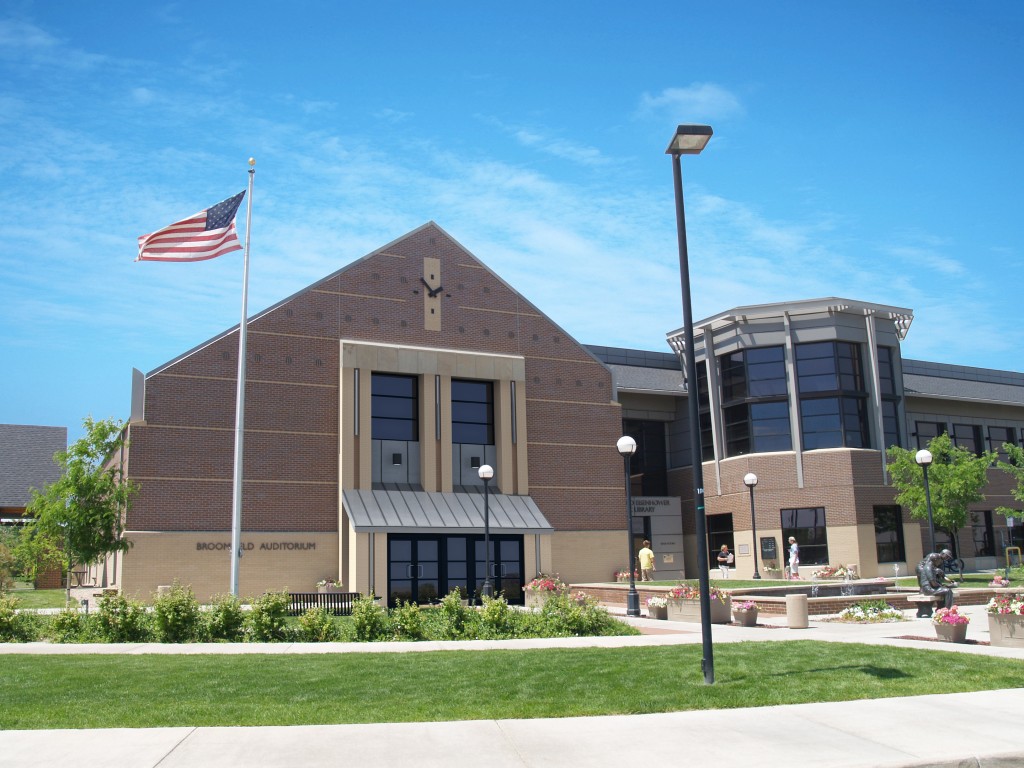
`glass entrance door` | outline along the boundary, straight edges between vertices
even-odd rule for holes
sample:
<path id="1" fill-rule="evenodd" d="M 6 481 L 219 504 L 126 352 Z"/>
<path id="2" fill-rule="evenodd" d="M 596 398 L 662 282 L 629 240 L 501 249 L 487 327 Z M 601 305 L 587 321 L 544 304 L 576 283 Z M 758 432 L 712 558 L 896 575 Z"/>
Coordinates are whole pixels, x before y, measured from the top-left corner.
<path id="1" fill-rule="evenodd" d="M 464 597 L 471 597 L 479 593 L 483 586 L 485 564 L 484 539 L 483 535 L 429 535 L 393 534 L 388 536 L 388 604 L 394 606 L 399 600 L 424 604 L 434 602 L 458 588 Z M 523 604 L 523 536 L 507 535 L 490 536 L 491 552 L 491 579 L 495 594 L 502 593 L 510 604 Z"/>

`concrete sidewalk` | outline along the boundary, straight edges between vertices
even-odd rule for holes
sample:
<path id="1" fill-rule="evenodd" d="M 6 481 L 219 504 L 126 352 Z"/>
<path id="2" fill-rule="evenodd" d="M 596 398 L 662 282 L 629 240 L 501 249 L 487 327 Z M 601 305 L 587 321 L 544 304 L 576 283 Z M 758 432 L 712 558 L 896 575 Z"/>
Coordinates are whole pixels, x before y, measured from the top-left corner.
<path id="1" fill-rule="evenodd" d="M 765 767 L 802 765 L 826 768 L 853 766 L 1000 766 L 1024 766 L 1024 741 L 1019 736 L 1019 712 L 1024 710 L 1024 688 L 986 692 L 752 708 L 584 718 L 242 728 L 187 728 L 24 731 L 0 731 L 0 768 L 61 765 L 190 768 L 249 766 L 378 766 L 527 767 L 655 765 L 709 765 L 723 762 Z M 785 617 L 766 617 L 759 628 L 714 625 L 714 643 L 808 639 L 924 648 L 940 654 L 972 653 L 1024 660 L 1024 649 L 991 648 L 987 643 L 987 622 L 981 606 L 963 609 L 972 617 L 967 638 L 975 643 L 962 645 L 928 641 L 935 634 L 928 619 L 914 619 L 899 624 L 847 625 L 812 619 L 807 629 L 787 629 Z M 42 644 L 0 645 L 0 653 L 276 653 L 421 652 L 453 647 L 448 643 L 339 644 L 64 646 Z M 587 638 L 459 643 L 459 648 L 602 647 L 702 643 L 699 625 L 641 619 L 630 621 L 657 633 L 627 638 Z"/>

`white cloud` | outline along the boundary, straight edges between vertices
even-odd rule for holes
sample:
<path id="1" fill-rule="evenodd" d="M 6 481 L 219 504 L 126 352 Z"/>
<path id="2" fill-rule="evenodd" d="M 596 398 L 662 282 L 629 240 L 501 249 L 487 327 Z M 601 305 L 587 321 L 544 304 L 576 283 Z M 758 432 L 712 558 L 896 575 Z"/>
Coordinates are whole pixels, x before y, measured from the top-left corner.
<path id="1" fill-rule="evenodd" d="M 657 94 L 644 93 L 641 97 L 637 113 L 641 116 L 665 116 L 673 122 L 682 122 L 713 121 L 742 115 L 744 111 L 739 99 L 730 91 L 713 83 L 694 83 L 688 86 L 680 88 L 667 88 Z"/>

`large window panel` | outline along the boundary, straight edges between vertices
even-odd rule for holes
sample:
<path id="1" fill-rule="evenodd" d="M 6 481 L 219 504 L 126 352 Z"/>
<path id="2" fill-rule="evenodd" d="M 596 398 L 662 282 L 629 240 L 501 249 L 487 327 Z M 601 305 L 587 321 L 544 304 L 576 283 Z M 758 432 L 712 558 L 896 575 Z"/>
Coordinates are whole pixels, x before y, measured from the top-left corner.
<path id="1" fill-rule="evenodd" d="M 833 341 L 798 344 L 795 349 L 797 372 L 797 384 L 800 396 L 801 425 L 804 449 L 808 450 L 839 447 L 860 448 L 869 447 L 867 423 L 867 394 L 864 388 L 859 346 L 852 343 Z"/>
<path id="2" fill-rule="evenodd" d="M 787 542 L 790 536 L 795 538 L 799 547 L 801 565 L 824 565 L 829 563 L 826 522 L 824 507 L 809 508 L 781 509 L 781 522 L 783 542 Z"/>
<path id="3" fill-rule="evenodd" d="M 748 349 L 719 357 L 723 386 L 723 408 L 726 456 L 734 456 L 754 452 L 765 452 L 793 450 L 787 396 L 787 385 L 784 348 L 779 346 Z"/>
<path id="4" fill-rule="evenodd" d="M 494 445 L 494 431 L 493 382 L 487 381 L 453 379 L 451 387 L 452 407 L 452 440 L 454 444 Z"/>
<path id="5" fill-rule="evenodd" d="M 1016 445 L 1016 432 L 1014 428 L 1010 427 L 1003 427 L 989 426 L 988 433 L 989 450 L 993 450 L 997 452 L 1001 461 L 1008 461 L 1009 457 L 1003 447 L 1006 444 Z"/>
<path id="6" fill-rule="evenodd" d="M 874 507 L 874 523 L 877 560 L 879 564 L 886 563 L 900 563 L 906 560 L 903 530 L 902 508 L 898 505 L 882 505 Z"/>
<path id="7" fill-rule="evenodd" d="M 418 441 L 419 437 L 418 408 L 418 381 L 416 377 L 389 374 L 373 373 L 371 384 L 372 440 Z"/>

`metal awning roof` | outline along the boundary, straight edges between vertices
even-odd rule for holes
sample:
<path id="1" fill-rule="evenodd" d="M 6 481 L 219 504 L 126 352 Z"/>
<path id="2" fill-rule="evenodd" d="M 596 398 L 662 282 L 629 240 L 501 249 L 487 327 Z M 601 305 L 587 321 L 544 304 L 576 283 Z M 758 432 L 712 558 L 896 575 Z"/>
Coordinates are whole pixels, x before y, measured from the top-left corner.
<path id="1" fill-rule="evenodd" d="M 353 529 L 357 532 L 454 533 L 480 533 L 484 527 L 484 497 L 482 493 L 444 493 L 409 490 L 376 490 L 343 490 L 343 505 Z M 490 530 L 497 533 L 518 533 L 551 534 L 554 530 L 530 496 L 491 493 L 488 497 L 489 522 Z"/>

